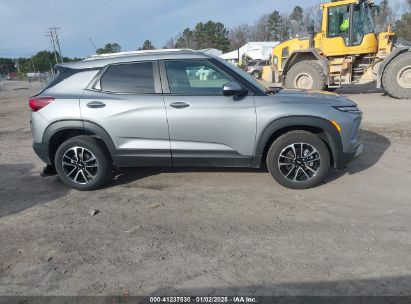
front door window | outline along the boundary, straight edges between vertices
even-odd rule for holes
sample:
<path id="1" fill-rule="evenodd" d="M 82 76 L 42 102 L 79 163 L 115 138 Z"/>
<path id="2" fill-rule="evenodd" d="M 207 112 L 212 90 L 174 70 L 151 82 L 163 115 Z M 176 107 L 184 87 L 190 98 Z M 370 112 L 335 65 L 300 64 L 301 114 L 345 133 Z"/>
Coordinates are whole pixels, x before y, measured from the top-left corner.
<path id="1" fill-rule="evenodd" d="M 196 96 L 213 95 L 223 95 L 223 86 L 227 83 L 233 81 L 232 77 L 223 72 L 204 60 L 189 60 L 185 61 L 171 61 L 165 62 L 170 91 L 171 94 L 178 95 L 192 95 Z"/>

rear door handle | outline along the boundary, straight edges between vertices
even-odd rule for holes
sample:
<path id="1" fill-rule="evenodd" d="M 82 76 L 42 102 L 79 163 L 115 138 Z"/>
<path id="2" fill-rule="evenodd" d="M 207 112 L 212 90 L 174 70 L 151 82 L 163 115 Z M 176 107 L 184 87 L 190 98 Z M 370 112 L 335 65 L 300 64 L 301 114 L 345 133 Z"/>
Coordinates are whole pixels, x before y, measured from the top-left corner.
<path id="1" fill-rule="evenodd" d="M 185 108 L 190 106 L 191 105 L 184 102 L 174 102 L 176 103 L 171 103 L 170 106 L 175 108 L 180 109 Z"/>
<path id="2" fill-rule="evenodd" d="M 106 106 L 106 104 L 102 102 L 98 101 L 92 101 L 88 103 L 87 102 L 87 107 L 92 108 L 101 108 Z"/>

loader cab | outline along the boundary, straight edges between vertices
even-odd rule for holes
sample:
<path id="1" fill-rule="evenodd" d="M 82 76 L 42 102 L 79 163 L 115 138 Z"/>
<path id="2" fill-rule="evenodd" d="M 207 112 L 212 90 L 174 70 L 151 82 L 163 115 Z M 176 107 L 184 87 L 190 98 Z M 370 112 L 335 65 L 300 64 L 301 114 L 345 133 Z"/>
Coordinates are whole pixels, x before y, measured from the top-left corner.
<path id="1" fill-rule="evenodd" d="M 323 9 L 321 48 L 325 56 L 335 56 L 373 53 L 377 52 L 378 45 L 371 13 L 371 4 L 366 1 L 343 1 L 330 3 L 322 5 Z"/>

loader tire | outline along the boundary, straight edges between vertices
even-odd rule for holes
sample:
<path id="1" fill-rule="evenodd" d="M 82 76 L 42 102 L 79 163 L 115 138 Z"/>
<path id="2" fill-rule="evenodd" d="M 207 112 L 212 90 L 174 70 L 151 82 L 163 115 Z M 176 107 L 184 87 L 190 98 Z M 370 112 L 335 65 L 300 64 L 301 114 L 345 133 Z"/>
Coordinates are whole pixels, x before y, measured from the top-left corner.
<path id="1" fill-rule="evenodd" d="M 317 61 L 311 60 L 305 60 L 298 63 L 291 67 L 286 76 L 285 83 L 286 88 L 295 89 L 318 90 L 324 90 L 326 86 L 326 77 L 321 66 Z"/>
<path id="2" fill-rule="evenodd" d="M 383 74 L 382 79 L 382 83 L 385 91 L 392 97 L 399 99 L 411 99 L 411 52 L 407 52 L 399 55 L 390 62 L 387 66 Z"/>

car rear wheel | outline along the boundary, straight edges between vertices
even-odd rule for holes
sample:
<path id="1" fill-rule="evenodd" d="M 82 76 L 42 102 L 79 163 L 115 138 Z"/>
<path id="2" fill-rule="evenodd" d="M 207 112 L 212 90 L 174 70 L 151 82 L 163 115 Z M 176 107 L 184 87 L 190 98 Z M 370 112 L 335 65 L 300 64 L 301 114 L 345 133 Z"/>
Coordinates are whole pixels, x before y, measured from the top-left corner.
<path id="1" fill-rule="evenodd" d="M 64 141 L 57 150 L 55 157 L 55 164 L 56 170 L 61 180 L 66 184 L 73 188 L 84 191 L 97 189 L 107 183 L 111 178 L 113 166 L 111 158 L 107 150 L 104 145 L 99 139 L 88 136 L 78 136 Z"/>
<path id="2" fill-rule="evenodd" d="M 329 172 L 330 166 L 330 154 L 324 142 L 317 135 L 304 131 L 291 131 L 279 137 L 271 146 L 267 154 L 267 164 L 269 171 L 276 181 L 287 188 L 296 189 L 306 189 L 314 187 L 320 184 Z"/>

